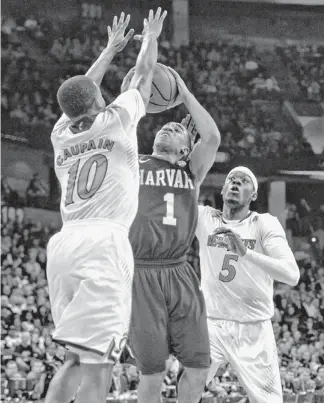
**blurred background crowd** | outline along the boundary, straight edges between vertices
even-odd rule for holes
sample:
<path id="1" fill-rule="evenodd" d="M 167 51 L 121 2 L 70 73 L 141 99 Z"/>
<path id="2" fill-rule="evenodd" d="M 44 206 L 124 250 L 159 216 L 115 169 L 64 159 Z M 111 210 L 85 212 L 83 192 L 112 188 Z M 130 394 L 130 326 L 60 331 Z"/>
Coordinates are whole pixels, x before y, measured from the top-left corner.
<path id="1" fill-rule="evenodd" d="M 159 52 L 159 61 L 176 69 L 189 87 L 217 121 L 223 136 L 222 147 L 236 154 L 257 157 L 295 154 L 313 155 L 311 147 L 305 139 L 286 133 L 287 129 L 274 110 L 272 114 L 265 104 L 261 105 L 252 101 L 259 99 L 277 102 L 277 109 L 285 97 L 276 79 L 268 67 L 278 59 L 291 71 L 292 87 L 297 99 L 315 101 L 324 100 L 324 46 L 307 44 L 301 45 L 272 46 L 271 50 L 265 50 L 246 40 L 234 40 L 218 38 L 211 43 L 192 41 L 189 46 L 176 47 L 168 40 L 161 41 Z M 2 15 L 2 110 L 4 129 L 9 125 L 19 132 L 28 126 L 37 131 L 41 128 L 48 132 L 60 115 L 59 107 L 55 99 L 56 90 L 65 78 L 77 74 L 84 74 L 94 59 L 98 57 L 107 42 L 106 36 L 99 29 L 87 24 L 80 25 L 80 30 L 74 30 L 75 36 L 59 36 L 50 21 L 43 19 L 39 21 L 32 17 L 16 20 Z M 138 42 L 132 41 L 123 52 L 116 56 L 103 82 L 103 92 L 108 102 L 119 94 L 122 79 L 134 64 L 140 47 Z M 166 119 L 181 120 L 185 111 L 180 108 L 155 116 L 149 115 L 139 124 L 142 140 L 141 147 L 144 153 L 149 152 L 152 144 L 152 135 Z M 51 62 L 56 69 L 47 69 Z"/>
<path id="2" fill-rule="evenodd" d="M 311 161 L 316 157 L 307 138 L 282 115 L 284 103 L 289 100 L 300 115 L 324 116 L 324 44 L 308 40 L 285 41 L 283 23 L 269 15 L 268 21 L 259 15 L 260 23 L 258 37 L 268 35 L 271 30 L 282 28 L 283 38 L 266 44 L 241 37 L 218 34 L 205 41 L 193 37 L 188 45 L 176 46 L 167 35 L 161 39 L 159 46 L 159 61 L 176 69 L 199 100 L 213 116 L 222 134 L 221 152 L 226 152 L 230 156 L 259 159 L 265 163 L 286 162 L 293 157 Z M 52 342 L 51 335 L 53 328 L 46 277 L 46 245 L 49 239 L 58 229 L 54 221 L 46 224 L 41 221 L 25 219 L 25 207 L 58 210 L 59 191 L 53 196 L 54 177 L 46 182 L 43 173 L 32 170 L 30 175 L 25 174 L 24 188 L 16 188 L 13 179 L 17 172 L 2 176 L 1 183 L 2 244 L 1 249 L 1 399 L 6 402 L 39 401 L 44 398 L 51 379 L 64 360 L 64 349 Z M 95 6 L 82 3 L 81 17 L 60 25 L 65 16 L 47 16 L 43 13 L 4 12 L 1 17 L 2 79 L 2 135 L 36 149 L 51 150 L 49 135 L 53 125 L 61 114 L 55 96 L 58 87 L 67 77 L 84 73 L 106 45 L 106 30 L 102 7 L 97 1 Z M 324 402 L 324 205 L 309 203 L 306 195 L 304 200 L 295 194 L 282 213 L 286 222 L 287 239 L 293 249 L 301 271 L 301 280 L 294 289 L 275 284 L 273 325 L 276 337 L 285 402 Z M 231 402 L 244 402 L 246 396 L 232 368 L 226 365 L 220 369 L 204 393 L 204 401 Z M 103 81 L 102 92 L 108 104 L 119 93 L 122 80 L 130 68 L 134 66 L 140 44 L 133 40 L 123 52 L 117 55 Z M 117 364 L 114 370 L 113 383 L 108 401 L 135 401 L 139 374 L 134 366 Z M 181 107 L 156 115 L 147 115 L 139 124 L 139 147 L 141 153 L 151 153 L 154 132 L 168 120 L 181 120 L 187 111 Z M 163 387 L 163 395 L 166 401 L 176 401 L 176 380 L 179 369 L 179 363 L 171 358 Z M 251 31 L 258 22 L 237 14 L 234 6 L 228 18 L 236 18 L 235 23 L 229 26 Z M 316 24 L 305 17 L 305 21 L 295 19 L 302 34 L 316 31 Z M 199 247 L 196 239 L 192 246 L 189 259 L 199 275 Z M 206 196 L 200 203 L 215 205 L 215 198 Z M 139 6 L 143 6 L 144 0 L 136 0 Z M 293 19 L 285 22 L 287 30 Z M 216 25 L 223 23 L 220 16 Z M 24 165 L 18 174 L 24 174 Z M 196 2 L 189 2 L 194 9 Z"/>

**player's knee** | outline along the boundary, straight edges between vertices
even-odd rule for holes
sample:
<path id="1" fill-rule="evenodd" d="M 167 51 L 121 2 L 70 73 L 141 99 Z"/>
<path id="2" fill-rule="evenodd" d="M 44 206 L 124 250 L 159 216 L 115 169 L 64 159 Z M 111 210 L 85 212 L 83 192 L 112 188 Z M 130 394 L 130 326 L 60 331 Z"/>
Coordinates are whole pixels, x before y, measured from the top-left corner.
<path id="1" fill-rule="evenodd" d="M 140 382 L 138 388 L 138 402 L 161 402 L 161 395 L 162 385 L 165 374 L 165 372 L 159 372 L 161 373 L 147 374 L 141 374 L 140 378 Z"/>
<path id="2" fill-rule="evenodd" d="M 165 375 L 166 372 L 164 371 L 162 372 L 161 372 L 150 374 L 141 374 L 140 379 L 140 380 L 142 384 L 144 383 L 154 388 L 160 388 L 164 379 Z"/>
<path id="3" fill-rule="evenodd" d="M 108 394 L 110 387 L 108 381 L 110 380 L 112 372 L 113 364 L 89 364 L 81 363 L 81 370 L 82 384 L 90 388 L 97 388 L 103 395 Z"/>
<path id="4" fill-rule="evenodd" d="M 184 367 L 183 377 L 187 378 L 189 382 L 193 386 L 201 387 L 205 386 L 209 372 L 209 368 L 194 368 Z"/>

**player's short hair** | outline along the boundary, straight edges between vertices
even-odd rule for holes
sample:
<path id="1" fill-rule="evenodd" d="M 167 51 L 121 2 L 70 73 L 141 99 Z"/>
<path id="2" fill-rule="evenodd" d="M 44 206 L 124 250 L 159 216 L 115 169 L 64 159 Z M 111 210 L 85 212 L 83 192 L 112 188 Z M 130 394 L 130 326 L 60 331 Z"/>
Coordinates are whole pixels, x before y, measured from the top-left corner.
<path id="1" fill-rule="evenodd" d="M 57 99 L 60 106 L 63 112 L 70 118 L 74 118 L 87 113 L 90 107 L 92 106 L 97 94 L 97 88 L 95 84 L 89 77 L 83 75 L 79 75 L 68 79 L 59 87 L 57 94 Z"/>

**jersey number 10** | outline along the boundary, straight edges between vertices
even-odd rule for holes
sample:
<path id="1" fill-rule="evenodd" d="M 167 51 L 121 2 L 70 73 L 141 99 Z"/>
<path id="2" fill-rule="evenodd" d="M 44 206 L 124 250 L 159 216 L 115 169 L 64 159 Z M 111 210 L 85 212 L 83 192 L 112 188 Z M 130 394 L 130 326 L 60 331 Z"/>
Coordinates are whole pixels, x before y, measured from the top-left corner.
<path id="1" fill-rule="evenodd" d="M 104 155 L 100 154 L 95 154 L 88 159 L 84 164 L 81 169 L 79 173 L 78 172 L 80 162 L 79 158 L 72 166 L 68 172 L 69 176 L 67 185 L 67 189 L 65 201 L 65 206 L 67 206 L 74 203 L 73 195 L 74 193 L 75 187 L 77 187 L 77 193 L 80 199 L 85 200 L 90 198 L 98 191 L 102 184 L 106 175 L 108 167 L 108 159 Z M 94 164 L 95 164 L 93 179 L 90 187 L 88 187 L 88 183 L 90 172 Z"/>

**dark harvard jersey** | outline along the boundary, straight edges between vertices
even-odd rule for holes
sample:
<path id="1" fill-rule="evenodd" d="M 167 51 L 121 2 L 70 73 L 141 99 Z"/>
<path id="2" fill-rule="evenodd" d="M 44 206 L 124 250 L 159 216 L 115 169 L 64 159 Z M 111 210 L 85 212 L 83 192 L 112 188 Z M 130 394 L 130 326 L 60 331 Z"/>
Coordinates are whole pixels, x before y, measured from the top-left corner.
<path id="1" fill-rule="evenodd" d="M 176 259 L 186 255 L 194 238 L 196 229 L 198 212 L 196 192 L 192 176 L 187 166 L 183 168 L 174 165 L 167 161 L 149 155 L 139 157 L 140 177 L 140 186 L 138 211 L 130 231 L 130 237 L 135 259 L 153 260 Z"/>

